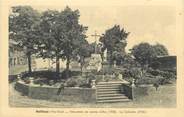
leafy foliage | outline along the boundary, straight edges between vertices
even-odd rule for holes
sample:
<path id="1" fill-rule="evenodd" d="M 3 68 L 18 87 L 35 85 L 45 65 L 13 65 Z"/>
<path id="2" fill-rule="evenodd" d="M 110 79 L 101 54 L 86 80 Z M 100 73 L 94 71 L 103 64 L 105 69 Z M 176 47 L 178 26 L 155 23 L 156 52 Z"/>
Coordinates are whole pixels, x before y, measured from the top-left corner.
<path id="1" fill-rule="evenodd" d="M 155 45 L 153 45 L 153 48 L 157 56 L 163 56 L 168 55 L 168 51 L 166 47 L 163 45 L 158 43 Z"/>
<path id="2" fill-rule="evenodd" d="M 132 54 L 125 54 L 122 59 L 122 61 L 121 65 L 123 68 L 130 69 L 134 67 L 140 67 L 140 64 L 130 55 Z"/>
<path id="3" fill-rule="evenodd" d="M 148 64 L 151 60 L 153 58 L 157 56 L 154 54 L 152 46 L 148 43 L 141 43 L 138 45 L 136 45 L 133 47 L 131 52 L 132 54 L 139 63 L 143 65 Z"/>
<path id="4" fill-rule="evenodd" d="M 91 79 L 89 78 L 87 78 L 79 76 L 80 77 L 73 77 L 69 79 L 67 79 L 66 84 L 67 87 L 77 87 L 75 86 L 86 88 L 90 88 L 91 86 Z"/>
<path id="5" fill-rule="evenodd" d="M 18 41 L 18 46 L 23 49 L 24 49 L 26 54 L 28 58 L 29 72 L 31 72 L 31 56 L 32 54 L 37 52 L 36 41 L 37 38 L 38 40 L 37 31 L 37 26 L 39 23 L 40 19 L 40 15 L 37 11 L 33 9 L 29 6 L 15 6 L 17 7 L 12 7 L 12 12 L 9 16 L 9 38 L 15 40 L 17 43 Z"/>
<path id="6" fill-rule="evenodd" d="M 158 56 L 161 56 L 168 55 L 167 49 L 162 45 L 160 44 L 155 45 L 151 45 L 148 43 L 141 43 L 138 45 L 136 45 L 132 48 L 131 53 L 135 58 L 141 65 L 145 65 L 150 64 L 151 61 Z"/>
<path id="7" fill-rule="evenodd" d="M 75 49 L 74 54 L 75 55 L 78 57 L 76 58 L 80 64 L 81 70 L 81 74 L 83 71 L 83 67 L 85 64 L 85 58 L 92 56 L 91 55 L 92 52 L 93 54 L 93 49 L 87 41 L 88 40 L 83 39 L 82 41 L 81 39 L 80 46 L 79 47 Z"/>
<path id="8" fill-rule="evenodd" d="M 103 50 L 107 49 L 108 58 L 106 59 L 108 59 L 110 64 L 112 65 L 113 63 L 113 58 L 115 59 L 119 58 L 118 56 L 126 52 L 124 51 L 126 50 L 124 50 L 127 44 L 126 40 L 129 34 L 129 32 L 126 32 L 123 27 L 122 30 L 119 25 L 115 25 L 115 26 L 107 30 L 106 31 L 100 39 L 100 42 L 104 43 L 103 44 L 103 48 L 104 48 Z M 116 52 L 114 53 L 113 55 L 113 52 Z M 115 54 L 116 53 L 118 53 L 119 54 Z"/>
<path id="9" fill-rule="evenodd" d="M 73 11 L 68 7 L 67 7 L 63 10 L 65 11 L 58 12 L 60 11 L 55 11 L 49 10 L 44 12 L 42 17 L 41 18 L 42 21 L 41 22 L 42 37 L 42 41 L 39 46 L 42 50 L 40 54 L 42 57 L 55 58 L 56 58 L 56 65 L 57 63 L 56 69 L 57 67 L 56 71 L 59 72 L 59 60 L 60 58 L 67 61 L 66 65 L 66 69 L 69 70 L 69 68 L 70 60 L 76 58 L 76 53 L 82 55 L 77 51 L 80 50 L 81 50 L 81 44 L 86 43 L 86 39 L 85 41 L 86 36 L 85 33 L 87 29 L 87 27 L 82 26 L 84 25 L 79 24 L 79 11 L 77 10 Z"/>

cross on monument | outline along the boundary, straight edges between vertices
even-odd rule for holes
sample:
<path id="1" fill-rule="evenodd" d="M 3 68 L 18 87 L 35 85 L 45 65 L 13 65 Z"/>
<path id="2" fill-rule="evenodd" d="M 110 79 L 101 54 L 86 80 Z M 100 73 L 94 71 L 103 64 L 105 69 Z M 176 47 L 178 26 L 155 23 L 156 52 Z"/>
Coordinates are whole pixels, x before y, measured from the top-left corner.
<path id="1" fill-rule="evenodd" d="M 96 29 L 95 32 L 93 35 L 90 36 L 93 36 L 95 39 L 95 52 L 96 54 L 97 44 L 97 37 L 100 37 L 102 35 L 98 35 Z"/>

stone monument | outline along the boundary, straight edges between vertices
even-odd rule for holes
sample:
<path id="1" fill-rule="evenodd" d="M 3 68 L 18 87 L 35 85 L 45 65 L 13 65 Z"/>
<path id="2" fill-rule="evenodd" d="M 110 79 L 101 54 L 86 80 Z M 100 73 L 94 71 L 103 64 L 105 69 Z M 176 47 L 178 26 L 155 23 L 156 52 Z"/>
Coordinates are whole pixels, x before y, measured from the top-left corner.
<path id="1" fill-rule="evenodd" d="M 101 55 L 97 53 L 97 46 L 99 42 L 98 43 L 99 39 L 97 42 L 97 37 L 100 37 L 100 34 L 99 36 L 95 30 L 95 34 L 91 35 L 92 36 L 95 38 L 95 53 L 90 55 L 92 56 L 90 58 L 89 63 L 86 69 L 90 71 L 93 70 L 95 70 L 100 71 L 102 67 L 102 62 Z"/>
<path id="2" fill-rule="evenodd" d="M 100 71 L 102 67 L 101 61 L 102 62 L 100 54 L 92 54 L 89 61 L 88 65 L 86 69 L 89 70 L 95 70 Z"/>

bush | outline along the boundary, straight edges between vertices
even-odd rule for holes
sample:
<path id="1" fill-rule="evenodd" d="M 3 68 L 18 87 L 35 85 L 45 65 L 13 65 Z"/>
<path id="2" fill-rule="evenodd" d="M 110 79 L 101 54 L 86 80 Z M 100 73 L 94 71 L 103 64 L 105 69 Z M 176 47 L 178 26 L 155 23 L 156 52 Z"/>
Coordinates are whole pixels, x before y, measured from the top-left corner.
<path id="1" fill-rule="evenodd" d="M 141 73 L 142 75 L 141 71 L 142 72 L 140 68 L 134 67 L 135 68 L 126 69 L 121 72 L 123 76 L 123 78 L 127 80 L 128 81 L 132 81 L 132 79 L 136 79 L 136 80 L 141 78 L 142 77 Z"/>
<path id="2" fill-rule="evenodd" d="M 24 79 L 30 77 L 34 77 L 35 79 L 40 78 L 44 78 L 48 80 L 57 80 L 61 78 L 60 76 L 62 75 L 57 73 L 58 72 L 48 71 L 34 71 L 30 73 L 27 72 L 23 72 L 22 75 L 22 79 Z"/>
<path id="3" fill-rule="evenodd" d="M 161 75 L 162 76 L 168 78 L 175 78 L 176 76 L 176 74 L 174 72 L 170 71 L 162 71 L 157 69 L 157 70 L 150 69 L 149 68 L 147 72 L 155 76 Z"/>
<path id="4" fill-rule="evenodd" d="M 161 85 L 167 84 L 171 83 L 172 80 L 176 79 L 176 77 L 175 72 L 167 71 L 155 70 L 151 68 L 148 68 L 141 76 L 141 72 L 142 72 L 140 68 L 136 67 L 133 68 L 122 70 L 123 78 L 129 82 L 132 82 L 133 78 L 134 79 L 136 80 L 136 84 L 153 84 L 157 82 Z"/>
<path id="5" fill-rule="evenodd" d="M 45 81 L 47 80 L 42 80 L 38 79 L 40 80 L 34 80 L 33 83 L 36 84 L 40 85 L 41 86 L 45 84 L 49 84 Z"/>
<path id="6" fill-rule="evenodd" d="M 73 87 L 77 86 L 77 82 L 76 79 L 72 78 L 69 78 L 66 82 L 66 87 Z"/>
<path id="7" fill-rule="evenodd" d="M 91 81 L 88 79 L 82 78 L 78 78 L 77 81 L 78 86 L 81 87 L 86 88 L 90 88 L 91 86 Z"/>
<path id="8" fill-rule="evenodd" d="M 69 77 L 68 75 L 69 78 L 73 76 L 77 76 L 82 74 L 81 73 L 80 71 L 73 71 L 69 70 L 68 73 Z M 61 74 L 61 78 L 64 79 L 66 79 L 67 71 L 65 69 Z"/>
<path id="9" fill-rule="evenodd" d="M 150 77 L 146 76 L 145 78 L 145 76 L 142 78 L 137 80 L 136 83 L 136 84 L 140 85 L 141 84 L 155 84 L 155 83 L 160 85 L 169 84 L 171 83 L 171 80 L 165 77 L 161 76 Z"/>
<path id="10" fill-rule="evenodd" d="M 146 77 L 136 80 L 136 82 L 134 82 L 138 85 L 145 84 L 153 84 L 157 81 L 156 80 L 155 78 Z"/>
<path id="11" fill-rule="evenodd" d="M 116 70 L 116 69 L 112 67 L 113 68 L 106 67 L 102 68 L 97 74 L 100 75 L 106 74 L 110 75 L 113 74 Z"/>
<path id="12" fill-rule="evenodd" d="M 87 78 L 79 76 L 80 77 L 74 77 L 67 79 L 66 84 L 67 87 L 77 87 L 75 86 L 81 87 L 90 88 L 91 86 L 91 79 L 89 78 Z"/>
<path id="13" fill-rule="evenodd" d="M 87 79 L 92 80 L 96 79 L 96 77 L 97 75 L 92 73 L 88 73 L 86 76 Z"/>
<path id="14" fill-rule="evenodd" d="M 24 72 L 20 75 L 22 75 L 21 79 L 25 81 L 29 80 L 29 77 L 33 77 L 34 79 L 34 83 L 37 84 L 44 85 L 42 84 L 50 85 L 50 86 L 55 84 L 55 83 L 59 81 L 59 83 L 62 79 L 66 80 L 65 77 L 66 79 L 65 75 L 66 77 L 66 70 L 64 71 L 63 72 L 58 74 L 58 73 L 51 71 L 33 71 L 32 73 Z M 69 77 L 76 76 L 80 74 L 80 71 L 69 71 Z M 69 81 L 69 85 L 71 85 L 71 86 L 75 84 L 71 82 L 73 81 Z"/>
<path id="15" fill-rule="evenodd" d="M 159 76 L 157 77 L 157 81 L 160 85 L 169 84 L 171 83 L 171 80 L 165 77 Z"/>

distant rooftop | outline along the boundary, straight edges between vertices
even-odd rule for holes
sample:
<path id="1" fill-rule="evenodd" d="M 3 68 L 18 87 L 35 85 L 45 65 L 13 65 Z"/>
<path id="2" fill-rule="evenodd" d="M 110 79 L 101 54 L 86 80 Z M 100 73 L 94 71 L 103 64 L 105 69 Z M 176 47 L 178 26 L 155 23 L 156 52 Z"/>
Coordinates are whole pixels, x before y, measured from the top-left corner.
<path id="1" fill-rule="evenodd" d="M 157 58 L 162 58 L 173 57 L 173 58 L 177 56 L 175 55 L 167 55 L 163 56 L 157 56 Z"/>

